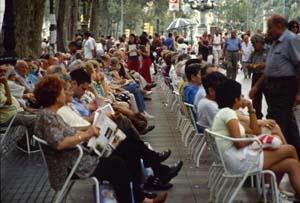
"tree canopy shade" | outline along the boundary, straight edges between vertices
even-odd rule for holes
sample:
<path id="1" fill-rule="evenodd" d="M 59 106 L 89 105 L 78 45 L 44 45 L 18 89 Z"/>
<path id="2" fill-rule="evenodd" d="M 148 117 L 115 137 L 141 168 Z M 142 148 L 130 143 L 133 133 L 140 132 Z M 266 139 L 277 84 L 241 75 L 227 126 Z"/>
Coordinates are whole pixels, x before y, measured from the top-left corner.
<path id="1" fill-rule="evenodd" d="M 42 27 L 44 19 L 49 20 L 49 1 L 55 2 L 57 23 L 56 29 L 57 31 L 57 51 L 65 51 L 67 42 L 73 40 L 78 27 L 81 15 L 83 20 L 90 25 L 89 29 L 93 33 L 95 37 L 113 35 L 116 37 L 121 34 L 119 30 L 121 18 L 121 0 L 14 0 L 16 7 L 15 9 L 16 13 L 16 52 L 21 57 L 38 58 L 41 52 L 40 48 Z M 211 10 L 215 17 L 215 23 L 221 28 L 228 29 L 232 26 L 238 29 L 244 30 L 247 28 L 254 30 L 258 28 L 262 28 L 262 18 L 264 11 L 272 9 L 275 12 L 285 16 L 289 19 L 299 19 L 299 14 L 300 4 L 299 0 L 282 0 L 278 1 L 264 0 L 223 0 L 215 3 L 215 8 Z M 168 0 L 124 0 L 124 29 L 130 29 L 131 32 L 138 35 L 142 33 L 144 23 L 149 23 L 154 27 L 154 32 L 165 33 L 167 27 L 173 19 L 173 13 L 168 11 L 169 5 Z M 175 13 L 177 18 L 190 18 L 195 12 L 189 11 L 185 14 L 181 9 Z"/>

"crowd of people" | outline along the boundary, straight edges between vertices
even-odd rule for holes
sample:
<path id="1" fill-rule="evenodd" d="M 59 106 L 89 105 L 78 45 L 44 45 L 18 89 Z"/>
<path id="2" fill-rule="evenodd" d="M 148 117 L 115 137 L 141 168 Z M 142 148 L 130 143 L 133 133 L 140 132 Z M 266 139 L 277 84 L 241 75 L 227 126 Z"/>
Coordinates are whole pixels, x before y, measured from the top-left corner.
<path id="1" fill-rule="evenodd" d="M 131 202 L 130 183 L 133 183 L 133 191 L 135 202 L 165 202 L 168 193 L 154 194 L 145 191 L 150 190 L 168 190 L 173 186 L 170 182 L 181 170 L 183 162 L 178 160 L 172 167 L 161 163 L 170 157 L 171 151 L 157 152 L 149 148 L 142 140 L 141 136 L 153 130 L 155 126 L 148 125 L 148 120 L 155 117 L 147 112 L 145 100 L 151 100 L 151 89 L 156 86 L 151 77 L 150 69 L 153 65 L 154 74 L 160 72 L 165 79 L 171 81 L 170 87 L 179 92 L 185 102 L 193 105 L 194 118 L 199 125 L 196 129 L 203 132 L 204 128 L 209 128 L 223 135 L 235 138 L 244 137 L 248 134 L 256 135 L 269 134 L 280 139 L 281 146 L 275 149 L 265 148 L 257 161 L 256 168 L 274 170 L 279 184 L 284 173 L 288 173 L 297 198 L 300 198 L 300 166 L 298 158 L 300 154 L 300 135 L 293 112 L 295 105 L 300 104 L 300 38 L 296 35 L 299 31 L 299 25 L 295 20 L 288 23 L 286 19 L 278 15 L 273 15 L 268 21 L 268 30 L 267 34 L 244 32 L 240 41 L 235 30 L 231 30 L 230 36 L 222 36 L 217 29 L 214 35 L 203 34 L 198 44 L 198 55 L 191 45 L 185 44 L 185 36 L 180 36 L 176 33 L 170 33 L 166 39 L 156 34 L 152 37 L 144 33 L 140 37 L 130 33 L 129 40 L 124 36 L 114 43 L 111 38 L 95 40 L 88 31 L 69 43 L 69 52 L 49 54 L 45 40 L 42 45 L 43 52 L 40 58 L 35 60 L 29 59 L 18 60 L 15 65 L 5 64 L 0 66 L 0 126 L 8 126 L 11 121 L 13 126 L 21 125 L 26 126 L 30 136 L 35 135 L 47 141 L 51 147 L 46 158 L 48 163 L 50 184 L 56 190 L 60 189 L 76 155 L 73 150 L 75 145 L 80 144 L 84 147 L 90 138 L 99 136 L 100 129 L 92 124 L 96 110 L 106 104 L 111 104 L 116 113 L 108 115 L 128 137 L 117 147 L 109 157 L 99 157 L 87 149 L 75 175 L 82 178 L 94 176 L 101 180 L 108 180 L 115 190 L 118 202 Z M 250 142 L 231 142 L 219 139 L 218 143 L 226 157 L 226 161 L 233 172 L 243 172 L 250 167 L 249 163 L 257 153 Z M 244 98 L 241 92 L 241 84 L 235 81 L 240 61 L 246 78 L 252 78 L 252 88 L 249 93 L 252 102 Z M 141 158 L 146 166 L 154 172 L 144 182 L 142 173 Z M 264 93 L 268 106 L 266 120 L 262 112 L 262 97 Z M 18 147 L 24 148 L 26 140 L 23 136 L 18 142 Z M 226 76 L 219 71 L 221 63 L 225 64 Z M 248 109 L 248 114 L 241 113 L 240 108 Z"/>
<path id="2" fill-rule="evenodd" d="M 255 143 L 251 142 L 234 142 L 217 139 L 217 143 L 222 153 L 228 169 L 233 173 L 242 173 L 248 170 L 256 170 L 269 169 L 275 172 L 279 185 L 284 174 L 288 174 L 290 182 L 295 192 L 295 197 L 299 198 L 300 191 L 299 176 L 300 134 L 294 114 L 295 107 L 300 104 L 300 43 L 300 38 L 296 35 L 299 30 L 299 24 L 295 21 L 288 22 L 283 16 L 273 15 L 268 21 L 268 30 L 266 34 L 258 32 L 253 35 L 249 32 L 243 33 L 240 40 L 237 36 L 237 30 L 231 30 L 231 35 L 223 39 L 218 32 L 214 35 L 215 39 L 205 33 L 200 42 L 199 57 L 182 53 L 180 54 L 170 51 L 162 50 L 162 57 L 165 61 L 162 65 L 162 71 L 169 82 L 171 88 L 177 91 L 182 95 L 183 101 L 193 105 L 193 112 L 194 120 L 198 123 L 197 130 L 202 133 L 206 127 L 217 133 L 234 138 L 243 138 L 250 134 L 258 137 L 264 146 L 263 152 L 258 156 L 259 151 L 254 147 Z M 252 78 L 252 87 L 249 92 L 252 102 L 244 97 L 241 92 L 241 84 L 236 81 L 239 60 L 244 70 L 245 79 Z M 266 97 L 267 109 L 267 115 L 262 115 L 262 95 Z M 270 147 L 273 140 L 280 140 L 280 147 Z M 221 61 L 224 59 L 226 75 L 219 68 Z M 216 49 L 214 54 L 214 46 L 221 46 Z M 282 192 L 284 188 L 279 188 Z"/>

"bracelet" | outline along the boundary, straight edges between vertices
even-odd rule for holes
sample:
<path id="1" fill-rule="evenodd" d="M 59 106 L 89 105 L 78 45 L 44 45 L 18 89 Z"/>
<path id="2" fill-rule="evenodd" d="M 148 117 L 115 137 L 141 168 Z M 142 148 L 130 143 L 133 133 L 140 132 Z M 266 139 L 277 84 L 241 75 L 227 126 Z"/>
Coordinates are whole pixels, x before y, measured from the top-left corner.
<path id="1" fill-rule="evenodd" d="M 256 113 L 255 109 L 250 110 L 252 111 L 248 111 L 249 114 L 255 114 Z"/>
<path id="2" fill-rule="evenodd" d="M 81 135 L 78 135 L 79 141 L 82 142 L 82 138 Z"/>

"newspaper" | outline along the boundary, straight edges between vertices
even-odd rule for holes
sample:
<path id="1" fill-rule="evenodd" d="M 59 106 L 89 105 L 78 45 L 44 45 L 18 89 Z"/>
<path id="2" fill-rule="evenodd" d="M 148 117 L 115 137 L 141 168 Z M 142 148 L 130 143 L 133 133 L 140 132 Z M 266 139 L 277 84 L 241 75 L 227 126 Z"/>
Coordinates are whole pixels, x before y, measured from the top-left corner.
<path id="1" fill-rule="evenodd" d="M 114 114 L 114 110 L 110 104 L 108 104 L 96 110 L 95 116 L 93 124 L 94 125 L 100 128 L 100 133 L 98 137 L 93 137 L 89 140 L 88 145 L 95 153 L 101 157 L 105 157 L 109 156 L 112 152 L 126 137 L 126 135 L 117 127 L 116 123 L 107 116 L 106 113 L 109 113 Z"/>
<path id="2" fill-rule="evenodd" d="M 136 51 L 133 51 L 137 49 L 136 44 L 129 44 L 128 47 L 129 52 L 129 56 L 137 56 L 138 55 Z"/>

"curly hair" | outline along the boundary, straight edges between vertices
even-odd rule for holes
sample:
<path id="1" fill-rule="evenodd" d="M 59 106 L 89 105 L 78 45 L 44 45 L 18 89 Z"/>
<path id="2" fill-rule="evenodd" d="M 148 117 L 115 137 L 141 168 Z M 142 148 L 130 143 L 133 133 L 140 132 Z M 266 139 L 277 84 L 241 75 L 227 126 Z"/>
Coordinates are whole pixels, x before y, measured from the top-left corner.
<path id="1" fill-rule="evenodd" d="M 56 100 L 59 95 L 64 87 L 64 84 L 65 82 L 57 76 L 53 75 L 48 75 L 43 78 L 35 85 L 34 94 L 35 97 L 39 105 L 40 105 L 43 107 L 48 107 L 56 103 Z"/>

